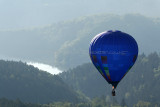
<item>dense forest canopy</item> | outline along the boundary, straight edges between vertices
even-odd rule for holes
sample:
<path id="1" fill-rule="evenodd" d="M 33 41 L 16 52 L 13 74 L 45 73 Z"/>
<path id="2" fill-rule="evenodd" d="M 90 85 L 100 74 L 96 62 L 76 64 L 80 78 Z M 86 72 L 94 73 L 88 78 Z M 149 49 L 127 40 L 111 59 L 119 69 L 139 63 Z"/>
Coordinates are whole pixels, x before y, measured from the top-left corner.
<path id="1" fill-rule="evenodd" d="M 63 102 L 57 102 L 46 104 L 39 104 L 25 103 L 19 100 L 20 99 L 12 100 L 8 100 L 4 98 L 0 99 L 0 106 L 3 107 L 128 107 L 128 106 L 125 101 L 124 99 L 119 103 L 115 100 L 117 99 L 113 99 L 113 101 L 106 101 L 106 98 L 104 97 L 95 97 L 97 98 L 93 98 L 91 101 L 83 103 L 79 103 Z M 143 101 L 139 101 L 138 103 L 133 105 L 133 107 L 159 107 L 160 105 L 160 104 L 157 104 Z"/>
<path id="2" fill-rule="evenodd" d="M 160 81 L 160 57 L 156 52 L 148 55 L 143 54 L 139 55 L 137 60 L 135 64 L 128 74 L 125 76 L 119 84 L 116 90 L 117 91 L 117 95 L 115 98 L 119 101 L 120 101 L 124 98 L 126 101 L 128 105 L 132 105 L 132 106 L 140 101 L 143 101 L 155 103 L 160 103 L 159 98 L 160 100 L 160 94 L 159 89 L 160 89 L 159 85 Z M 60 74 L 61 78 L 68 84 L 74 88 L 74 89 L 83 93 L 90 98 L 96 97 L 99 96 L 107 96 L 110 100 L 112 99 L 111 92 L 111 87 L 99 73 L 94 66 L 90 63 L 86 63 L 86 64 L 81 65 L 67 71 Z"/>
<path id="3" fill-rule="evenodd" d="M 0 98 L 6 97 L 5 98 L 14 100 L 18 98 L 19 99 L 24 102 L 41 103 L 46 103 L 58 101 L 65 101 L 74 102 L 78 102 L 81 100 L 80 99 L 77 93 L 66 84 L 64 82 L 58 75 L 52 75 L 44 71 L 42 71 L 30 65 L 27 65 L 27 64 L 20 61 L 18 62 L 12 61 L 8 61 L 0 60 Z"/>
<path id="4" fill-rule="evenodd" d="M 106 107 L 120 107 L 129 106 L 140 107 L 138 106 L 144 107 L 148 106 L 149 107 L 160 106 L 159 95 L 159 86 L 160 78 L 159 80 L 160 72 L 160 56 L 156 52 L 148 55 L 143 54 L 139 55 L 138 59 L 137 59 L 136 63 L 128 74 L 123 79 L 118 86 L 116 91 L 117 95 L 116 97 L 111 97 L 111 87 L 103 78 L 91 63 L 87 63 L 68 70 L 58 75 L 52 75 L 46 72 L 38 70 L 38 69 L 28 65 L 20 61 L 18 62 L 12 61 L 8 61 L 0 60 L 0 87 L 1 91 L 0 98 L 0 104 L 4 107 L 13 107 L 10 105 L 16 105 L 16 107 L 47 107 L 51 106 L 64 107 L 95 107 L 99 106 Z M 33 104 L 35 103 L 44 103 L 42 104 Z M 12 100 L 6 100 L 10 98 Z M 43 104 L 47 102 L 49 104 Z M 28 102 L 34 103 L 32 104 Z"/>

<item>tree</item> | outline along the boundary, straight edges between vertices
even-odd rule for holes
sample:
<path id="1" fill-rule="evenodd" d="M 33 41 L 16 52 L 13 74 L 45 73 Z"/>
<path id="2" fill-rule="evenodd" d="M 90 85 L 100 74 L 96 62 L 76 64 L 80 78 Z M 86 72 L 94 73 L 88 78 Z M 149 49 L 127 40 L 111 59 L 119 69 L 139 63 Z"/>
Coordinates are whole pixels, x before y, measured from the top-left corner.
<path id="1" fill-rule="evenodd" d="M 123 107 L 127 107 L 124 97 L 121 102 L 121 106 Z"/>

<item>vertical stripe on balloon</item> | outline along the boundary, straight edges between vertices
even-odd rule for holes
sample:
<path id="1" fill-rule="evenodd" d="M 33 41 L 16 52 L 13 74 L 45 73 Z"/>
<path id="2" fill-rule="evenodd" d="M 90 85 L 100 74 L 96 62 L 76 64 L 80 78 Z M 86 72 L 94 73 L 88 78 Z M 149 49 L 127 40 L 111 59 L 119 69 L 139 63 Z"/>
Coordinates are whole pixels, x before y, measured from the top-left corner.
<path id="1" fill-rule="evenodd" d="M 111 80 L 108 67 L 104 67 L 105 72 L 109 80 L 111 81 Z"/>
<path id="2" fill-rule="evenodd" d="M 107 56 L 101 56 L 101 60 L 103 65 L 104 70 L 109 80 L 111 81 L 111 80 L 108 67 L 107 62 Z"/>
<path id="3" fill-rule="evenodd" d="M 102 76 L 107 80 L 107 79 L 101 69 L 99 65 L 98 64 L 97 62 L 96 67 Z"/>
<path id="4" fill-rule="evenodd" d="M 97 66 L 98 71 L 102 74 L 103 74 L 102 70 L 101 70 L 100 66 Z"/>
<path id="5" fill-rule="evenodd" d="M 102 65 L 103 64 L 107 64 L 107 56 L 101 56 Z"/>
<path id="6" fill-rule="evenodd" d="M 102 76 L 105 77 L 103 71 L 101 69 L 99 64 L 98 63 L 96 56 L 93 55 L 93 57 L 92 55 L 93 61 L 96 67 Z"/>

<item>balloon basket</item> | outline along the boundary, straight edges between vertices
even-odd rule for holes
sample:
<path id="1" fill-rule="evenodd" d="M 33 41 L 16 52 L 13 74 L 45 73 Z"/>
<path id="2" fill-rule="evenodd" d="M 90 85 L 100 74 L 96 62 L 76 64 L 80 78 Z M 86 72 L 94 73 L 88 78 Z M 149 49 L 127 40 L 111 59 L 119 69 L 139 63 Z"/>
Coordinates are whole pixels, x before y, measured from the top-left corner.
<path id="1" fill-rule="evenodd" d="M 116 96 L 115 89 L 113 85 L 112 90 L 112 96 Z"/>

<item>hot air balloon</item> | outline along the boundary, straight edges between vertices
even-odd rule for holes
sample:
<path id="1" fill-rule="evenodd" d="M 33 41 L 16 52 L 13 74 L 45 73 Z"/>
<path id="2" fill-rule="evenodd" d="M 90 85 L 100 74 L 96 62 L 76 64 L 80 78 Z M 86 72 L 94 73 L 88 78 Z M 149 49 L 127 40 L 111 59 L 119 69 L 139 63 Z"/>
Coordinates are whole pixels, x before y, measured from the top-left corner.
<path id="1" fill-rule="evenodd" d="M 95 36 L 91 41 L 89 49 L 89 54 L 92 62 L 97 69 L 107 82 L 112 85 L 112 95 L 115 96 L 115 90 L 118 84 L 131 68 L 134 64 L 137 58 L 138 54 L 138 46 L 136 40 L 130 35 L 126 33 L 119 31 L 114 31 L 110 30 L 110 31 L 103 32 Z"/>

